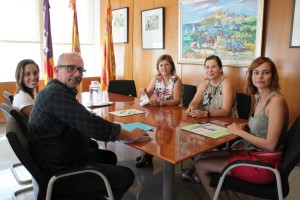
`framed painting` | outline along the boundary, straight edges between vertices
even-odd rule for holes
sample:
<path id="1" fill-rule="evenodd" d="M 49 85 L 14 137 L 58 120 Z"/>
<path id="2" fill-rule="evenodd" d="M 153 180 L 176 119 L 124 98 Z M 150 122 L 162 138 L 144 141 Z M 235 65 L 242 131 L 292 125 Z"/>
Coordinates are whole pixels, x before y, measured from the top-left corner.
<path id="1" fill-rule="evenodd" d="M 165 8 L 162 7 L 158 8 L 141 11 L 141 15 L 142 39 L 142 49 L 164 49 L 164 9 Z"/>
<path id="2" fill-rule="evenodd" d="M 300 0 L 294 0 L 293 5 L 293 10 L 292 19 L 291 30 L 290 43 L 290 47 L 293 48 L 300 48 Z"/>
<path id="3" fill-rule="evenodd" d="M 179 14 L 178 33 L 178 63 L 197 64 L 203 64 L 206 57 L 213 54 L 218 56 L 221 58 L 223 65 L 237 67 L 248 67 L 251 62 L 257 57 L 261 55 L 264 1 L 265 0 L 249 0 L 245 1 L 227 0 L 179 0 L 178 3 Z"/>
<path id="4" fill-rule="evenodd" d="M 125 7 L 123 8 L 112 10 L 112 16 L 113 14 L 112 23 L 112 29 L 113 39 L 113 43 L 128 43 L 128 7 Z"/>

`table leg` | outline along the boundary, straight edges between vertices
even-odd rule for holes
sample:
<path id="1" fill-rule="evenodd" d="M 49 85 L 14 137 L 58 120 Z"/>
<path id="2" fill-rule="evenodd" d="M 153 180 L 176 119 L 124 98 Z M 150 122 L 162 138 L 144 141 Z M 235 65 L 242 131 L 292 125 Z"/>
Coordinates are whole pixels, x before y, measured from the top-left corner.
<path id="1" fill-rule="evenodd" d="M 174 183 L 175 169 L 175 165 L 167 161 L 163 161 L 163 200 L 173 200 L 174 198 Z"/>
<path id="2" fill-rule="evenodd" d="M 185 199 L 194 200 L 198 200 L 199 198 L 195 192 L 191 189 L 186 187 L 182 187 L 178 186 L 175 192 L 175 165 L 167 161 L 163 161 L 163 184 L 153 185 L 150 186 L 145 188 L 137 194 L 137 200 L 180 200 Z"/>

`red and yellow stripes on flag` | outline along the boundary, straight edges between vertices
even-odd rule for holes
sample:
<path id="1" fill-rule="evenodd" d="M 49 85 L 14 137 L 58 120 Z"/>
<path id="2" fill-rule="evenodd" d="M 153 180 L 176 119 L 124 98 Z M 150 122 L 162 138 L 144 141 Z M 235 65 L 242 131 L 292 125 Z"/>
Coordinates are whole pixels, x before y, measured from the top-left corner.
<path id="1" fill-rule="evenodd" d="M 51 27 L 50 18 L 50 14 L 49 10 L 50 8 L 49 1 L 47 0 L 43 0 L 43 9 L 45 13 L 44 28 L 44 45 L 45 43 L 43 56 L 44 64 L 44 81 L 45 85 L 47 84 L 50 78 L 53 78 L 54 68 L 53 50 L 52 46 Z"/>
<path id="2" fill-rule="evenodd" d="M 115 80 L 116 76 L 116 72 L 115 61 L 114 51 L 112 33 L 112 12 L 111 7 L 110 0 L 107 0 L 106 16 L 104 28 L 104 32 L 105 36 L 104 41 L 104 54 L 102 70 L 101 83 L 101 88 L 102 90 L 106 90 L 108 89 L 108 85 L 110 80 Z"/>
<path id="3" fill-rule="evenodd" d="M 72 52 L 77 52 L 75 53 L 81 54 L 80 43 L 78 27 L 77 18 L 76 0 L 70 0 L 69 2 L 69 6 L 74 12 L 73 17 L 73 21 L 72 38 Z M 77 89 L 78 92 L 82 92 L 82 82 L 81 82 Z"/>
<path id="4" fill-rule="evenodd" d="M 73 22 L 72 39 L 72 52 L 75 52 L 80 54 L 81 52 L 80 48 L 80 44 L 78 28 L 77 17 L 76 0 L 70 0 L 69 5 L 70 8 L 74 11 L 73 18 Z"/>

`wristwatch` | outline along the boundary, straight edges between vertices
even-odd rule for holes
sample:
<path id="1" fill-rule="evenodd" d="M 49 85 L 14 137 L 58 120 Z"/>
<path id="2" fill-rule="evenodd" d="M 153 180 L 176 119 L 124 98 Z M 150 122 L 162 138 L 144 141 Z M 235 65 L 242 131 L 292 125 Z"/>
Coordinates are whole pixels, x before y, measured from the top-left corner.
<path id="1" fill-rule="evenodd" d="M 207 118 L 210 118 L 211 114 L 208 110 L 207 113 Z"/>

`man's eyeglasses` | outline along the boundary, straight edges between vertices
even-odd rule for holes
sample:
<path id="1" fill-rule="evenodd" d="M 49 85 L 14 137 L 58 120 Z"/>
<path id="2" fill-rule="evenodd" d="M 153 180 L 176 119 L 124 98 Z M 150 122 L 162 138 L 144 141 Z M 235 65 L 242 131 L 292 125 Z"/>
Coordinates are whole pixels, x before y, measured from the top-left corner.
<path id="1" fill-rule="evenodd" d="M 85 75 L 86 71 L 86 69 L 82 67 L 77 67 L 74 65 L 60 65 L 56 67 L 67 68 L 67 71 L 70 73 L 74 73 L 78 70 L 81 75 Z"/>

